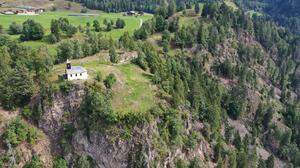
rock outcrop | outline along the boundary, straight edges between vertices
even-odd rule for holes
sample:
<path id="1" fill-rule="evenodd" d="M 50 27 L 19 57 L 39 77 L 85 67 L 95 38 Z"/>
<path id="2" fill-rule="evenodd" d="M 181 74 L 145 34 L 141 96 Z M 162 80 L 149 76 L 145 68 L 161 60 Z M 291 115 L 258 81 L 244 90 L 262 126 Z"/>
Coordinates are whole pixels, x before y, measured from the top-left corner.
<path id="1" fill-rule="evenodd" d="M 77 156 L 81 156 L 86 155 L 93 159 L 98 167 L 109 168 L 117 167 L 122 168 L 128 167 L 131 157 L 138 151 L 140 151 L 140 146 L 142 146 L 142 155 L 144 155 L 144 165 L 149 168 L 153 163 L 154 159 L 158 157 L 158 152 L 153 143 L 153 135 L 158 133 L 157 120 L 150 124 L 146 123 L 135 126 L 132 131 L 132 136 L 126 139 L 120 138 L 116 138 L 106 132 L 91 132 L 88 138 L 84 130 L 81 130 L 79 126 L 79 117 L 80 105 L 83 99 L 85 93 L 84 84 L 75 84 L 71 91 L 65 94 L 61 93 L 57 93 L 53 95 L 53 101 L 51 105 L 44 107 L 43 114 L 39 122 L 39 126 L 49 138 L 51 143 L 51 149 L 54 155 L 55 154 L 63 155 L 68 162 L 72 165 L 75 163 L 74 159 Z M 209 143 L 203 138 L 201 138 L 194 150 L 185 150 L 180 148 L 174 149 L 168 149 L 168 156 L 160 159 L 162 160 L 154 166 L 161 167 L 173 167 L 174 165 L 175 158 L 189 159 L 189 160 L 197 156 L 204 161 L 207 156 L 213 156 L 213 151 Z M 66 152 L 59 143 L 63 135 L 64 123 L 71 123 L 76 129 L 69 143 L 72 149 Z M 185 134 L 192 130 L 196 131 L 200 133 L 204 128 L 202 123 L 192 123 L 188 119 L 185 124 L 186 125 Z M 206 163 L 209 168 L 214 166 L 213 162 L 208 161 Z"/>

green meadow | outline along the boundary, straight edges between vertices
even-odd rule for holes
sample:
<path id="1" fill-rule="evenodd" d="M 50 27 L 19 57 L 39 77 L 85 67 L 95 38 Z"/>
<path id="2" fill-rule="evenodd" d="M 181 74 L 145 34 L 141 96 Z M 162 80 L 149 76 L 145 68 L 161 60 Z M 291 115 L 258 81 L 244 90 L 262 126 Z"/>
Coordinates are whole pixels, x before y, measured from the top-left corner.
<path id="1" fill-rule="evenodd" d="M 32 19 L 41 24 L 45 28 L 46 35 L 50 33 L 50 27 L 52 19 L 67 18 L 72 24 L 77 26 L 82 25 L 80 26 L 85 26 L 88 21 L 92 26 L 93 20 L 98 20 L 103 28 L 104 27 L 103 23 L 104 19 L 116 21 L 119 18 L 124 20 L 126 24 L 125 28 L 121 29 L 114 29 L 109 32 L 101 32 L 105 35 L 114 39 L 117 39 L 126 31 L 132 34 L 135 30 L 139 28 L 143 22 L 147 20 L 152 18 L 152 15 L 146 14 L 143 16 L 123 16 L 123 13 L 110 13 L 98 12 L 93 14 L 99 14 L 96 16 L 68 16 L 74 12 L 69 11 L 56 11 L 54 12 L 46 12 L 40 15 L 25 16 L 23 15 L 0 15 L 0 24 L 5 28 L 3 29 L 7 31 L 11 23 L 14 22 L 21 24 L 28 19 Z M 54 52 L 55 45 L 50 45 L 46 43 L 42 41 L 30 41 L 22 43 L 27 46 L 32 46 L 30 47 L 36 48 L 42 45 L 47 45 L 52 52 Z M 78 33 L 74 38 L 81 38 L 82 34 Z M 19 36 L 15 35 L 11 38 L 18 39 Z"/>

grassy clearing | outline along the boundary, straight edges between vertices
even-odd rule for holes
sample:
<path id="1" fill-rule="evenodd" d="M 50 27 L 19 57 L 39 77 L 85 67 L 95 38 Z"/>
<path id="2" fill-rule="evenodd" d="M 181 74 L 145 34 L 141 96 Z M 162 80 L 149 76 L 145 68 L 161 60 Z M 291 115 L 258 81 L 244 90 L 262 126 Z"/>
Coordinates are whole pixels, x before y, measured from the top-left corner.
<path id="1" fill-rule="evenodd" d="M 128 31 L 132 33 L 135 29 L 139 28 L 141 20 L 145 21 L 149 19 L 153 16 L 147 14 L 143 16 L 134 17 L 128 16 L 123 16 L 122 13 L 106 13 L 98 12 L 99 16 L 68 16 L 73 12 L 66 11 L 63 11 L 59 12 L 46 12 L 40 15 L 34 16 L 30 16 L 8 15 L 1 15 L 0 19 L 1 21 L 1 25 L 3 25 L 4 29 L 8 29 L 9 25 L 13 22 L 17 22 L 17 23 L 21 24 L 28 19 L 32 19 L 42 24 L 48 34 L 50 32 L 50 28 L 51 20 L 53 19 L 57 19 L 61 17 L 68 18 L 70 22 L 74 25 L 78 26 L 80 25 L 85 26 L 88 21 L 92 24 L 93 20 L 98 20 L 102 25 L 103 26 L 102 22 L 103 24 L 104 19 L 112 20 L 116 21 L 118 17 L 119 18 L 124 19 L 126 23 L 126 27 L 123 29 L 115 29 L 110 32 L 106 32 L 103 34 L 107 34 L 110 35 L 114 38 L 118 37 L 124 33 L 126 31 Z"/>
<path id="2" fill-rule="evenodd" d="M 194 23 L 198 18 L 202 12 L 203 10 L 204 3 L 199 3 L 200 10 L 199 14 L 195 14 L 195 6 L 191 7 L 193 8 L 191 9 L 186 10 L 186 15 L 183 14 L 183 12 L 180 12 L 174 16 L 178 16 L 180 17 L 179 19 L 179 23 L 182 27 L 183 25 L 185 26 L 189 25 L 194 24 Z"/>
<path id="3" fill-rule="evenodd" d="M 225 0 L 225 2 L 224 0 L 225 4 L 235 10 L 239 9 L 238 8 L 238 6 L 231 0 Z"/>
<path id="4" fill-rule="evenodd" d="M 115 74 L 117 78 L 117 82 L 112 89 L 113 89 L 113 98 L 112 103 L 114 110 L 118 112 L 121 116 L 130 113 L 142 113 L 146 112 L 155 105 L 155 86 L 151 84 L 150 78 L 150 74 L 142 70 L 138 67 L 132 64 L 111 65 L 99 61 L 99 57 L 95 56 L 85 58 L 76 60 L 72 60 L 72 65 L 80 65 L 84 67 L 88 70 L 89 76 L 89 80 L 93 80 L 95 76 L 96 72 L 100 71 L 104 79 L 110 73 Z M 51 78 L 53 81 L 57 80 L 57 75 L 64 73 L 65 64 L 59 64 L 54 67 L 53 74 Z"/>

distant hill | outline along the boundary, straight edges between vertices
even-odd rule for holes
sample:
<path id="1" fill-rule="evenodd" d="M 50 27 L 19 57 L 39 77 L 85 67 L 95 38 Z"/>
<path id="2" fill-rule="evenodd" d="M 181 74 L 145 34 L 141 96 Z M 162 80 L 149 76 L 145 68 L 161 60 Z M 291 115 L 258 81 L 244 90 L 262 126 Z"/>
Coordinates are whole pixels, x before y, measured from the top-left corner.
<path id="1" fill-rule="evenodd" d="M 48 0 L 1 0 L 0 3 L 1 4 L 0 9 L 5 9 L 21 7 L 30 7 L 41 8 L 50 9 L 54 8 L 59 9 L 66 9 L 74 11 L 80 11 L 81 8 L 82 10 L 82 6 L 78 3 L 62 0 L 56 0 L 52 1 Z"/>

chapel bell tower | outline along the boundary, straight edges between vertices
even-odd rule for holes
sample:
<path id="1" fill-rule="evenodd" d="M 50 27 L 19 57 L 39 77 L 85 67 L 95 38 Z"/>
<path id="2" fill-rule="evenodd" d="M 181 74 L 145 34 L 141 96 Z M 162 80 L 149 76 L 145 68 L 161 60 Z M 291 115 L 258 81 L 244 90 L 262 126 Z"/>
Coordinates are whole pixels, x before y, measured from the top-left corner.
<path id="1" fill-rule="evenodd" d="M 66 69 L 71 69 L 71 63 L 67 58 Z"/>

